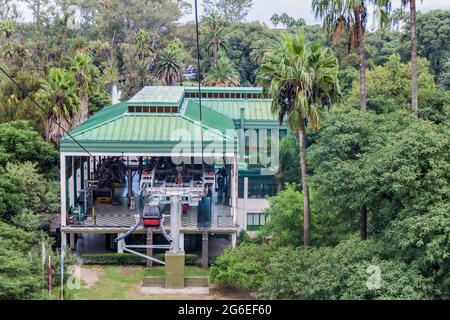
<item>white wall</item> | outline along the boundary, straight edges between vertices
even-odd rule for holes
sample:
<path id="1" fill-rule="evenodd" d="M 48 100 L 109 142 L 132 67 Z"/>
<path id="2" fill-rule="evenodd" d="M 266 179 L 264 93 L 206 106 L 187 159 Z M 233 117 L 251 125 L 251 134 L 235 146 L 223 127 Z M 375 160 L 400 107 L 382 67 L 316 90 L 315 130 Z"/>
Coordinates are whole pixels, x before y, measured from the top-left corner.
<path id="1" fill-rule="evenodd" d="M 245 230 L 250 237 L 257 235 L 255 231 L 247 231 L 247 217 L 247 213 L 251 212 L 252 213 L 262 213 L 266 209 L 270 207 L 269 201 L 266 199 L 262 199 L 248 198 L 248 178 L 244 178 L 244 198 L 239 198 L 237 201 L 237 223 L 239 226 L 239 230 Z"/>
<path id="2" fill-rule="evenodd" d="M 270 206 L 268 200 L 264 199 L 238 199 L 237 214 L 238 224 L 240 230 L 247 230 L 247 212 L 257 213 L 262 212 Z M 249 236 L 255 236 L 257 232 L 247 231 Z"/>

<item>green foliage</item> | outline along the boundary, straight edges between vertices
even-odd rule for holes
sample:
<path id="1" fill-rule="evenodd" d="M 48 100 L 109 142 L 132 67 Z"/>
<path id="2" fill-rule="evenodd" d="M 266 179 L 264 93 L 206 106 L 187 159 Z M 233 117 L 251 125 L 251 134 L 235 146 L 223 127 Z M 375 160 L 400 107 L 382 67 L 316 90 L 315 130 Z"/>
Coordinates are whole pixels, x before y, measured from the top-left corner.
<path id="1" fill-rule="evenodd" d="M 432 92 L 428 92 L 419 103 L 419 114 L 420 118 L 434 122 L 436 124 L 440 124 L 449 123 L 450 117 L 450 90 L 446 90 L 438 89 Z"/>
<path id="2" fill-rule="evenodd" d="M 253 290 L 260 288 L 266 277 L 266 269 L 272 256 L 277 253 L 268 245 L 244 244 L 234 249 L 227 249 L 222 256 L 218 257 L 211 268 L 210 275 L 210 281 L 223 286 L 230 286 Z"/>
<path id="3" fill-rule="evenodd" d="M 308 119 L 313 130 L 319 126 L 318 114 L 320 109 L 332 104 L 340 93 L 338 81 L 338 65 L 337 60 L 332 51 L 318 43 L 310 45 L 305 41 L 304 31 L 299 31 L 295 36 L 284 34 L 275 48 L 264 56 L 263 62 L 258 72 L 258 78 L 260 83 L 268 92 L 273 100 L 272 111 L 278 113 L 280 122 L 286 117 L 289 126 L 295 133 L 301 128 L 303 120 Z"/>
<path id="4" fill-rule="evenodd" d="M 275 197 L 269 198 L 270 208 L 265 211 L 266 216 L 271 220 L 268 220 L 259 232 L 265 236 L 271 236 L 272 240 L 271 241 L 278 246 L 292 245 L 299 246 L 303 243 L 303 196 L 300 192 L 296 191 L 296 186 L 293 184 L 286 184 L 284 190 L 278 193 Z"/>
<path id="5" fill-rule="evenodd" d="M 90 264 L 97 265 L 143 265 L 145 262 L 144 258 L 140 257 L 136 255 L 132 254 L 106 253 L 99 253 L 91 254 L 85 253 L 79 255 L 83 264 L 90 265 Z"/>
<path id="6" fill-rule="evenodd" d="M 277 255 L 272 259 L 268 269 L 267 280 L 258 292 L 260 297 L 272 299 L 336 300 L 341 299 L 347 300 L 402 299 L 431 299 L 431 290 L 429 282 L 415 269 L 403 262 L 396 260 L 385 260 L 379 255 L 380 248 L 379 243 L 372 241 L 363 241 L 352 239 L 341 243 L 334 248 L 307 249 L 299 248 L 287 248 L 279 251 Z M 379 287 L 374 280 L 376 270 L 380 271 L 380 278 Z"/>
<path id="7" fill-rule="evenodd" d="M 80 257 L 82 260 L 83 264 L 92 265 L 141 265 L 145 264 L 145 259 L 136 255 L 132 254 L 124 253 L 104 253 L 100 254 L 81 254 Z M 198 259 L 198 255 L 194 254 L 185 254 L 185 265 L 197 265 Z M 166 260 L 165 259 L 165 253 L 159 253 L 154 255 L 154 257 L 162 261 Z"/>
<path id="8" fill-rule="evenodd" d="M 164 81 L 165 84 L 173 86 L 181 79 L 182 75 L 182 70 L 181 59 L 178 52 L 170 49 L 166 49 L 161 51 L 157 57 L 154 67 L 155 75 L 158 79 Z"/>
<path id="9" fill-rule="evenodd" d="M 43 140 L 41 136 L 35 131 L 34 131 L 26 121 L 14 121 L 0 124 L 0 165 L 5 167 L 8 162 L 15 163 L 32 162 L 36 164 L 38 169 L 38 172 L 47 174 L 55 168 L 58 162 L 57 156 L 57 152 L 53 146 Z"/>
<path id="10" fill-rule="evenodd" d="M 283 185 L 286 183 L 300 183 L 300 176 L 299 153 L 299 147 L 298 140 L 292 135 L 287 135 L 281 139 L 279 150 L 279 171 L 276 175 L 278 186 L 278 190 L 281 190 Z"/>
<path id="11" fill-rule="evenodd" d="M 30 229 L 34 229 L 42 224 L 42 222 L 47 220 L 50 214 L 58 212 L 60 204 L 59 197 L 59 182 L 55 181 L 48 181 L 40 174 L 37 171 L 36 165 L 28 162 L 20 164 L 14 164 L 8 163 L 5 169 L 5 173 L 0 175 L 2 179 L 6 179 L 15 180 L 15 184 L 13 189 L 9 190 L 10 197 L 18 197 L 22 203 L 21 210 L 16 211 L 11 220 L 16 224 L 26 227 Z"/>
<path id="12" fill-rule="evenodd" d="M 199 260 L 199 256 L 196 254 L 185 253 L 185 265 L 188 266 L 193 266 L 198 265 Z M 154 255 L 156 256 L 154 257 L 162 261 L 165 261 L 165 253 L 158 253 Z"/>
<path id="13" fill-rule="evenodd" d="M 277 36 L 263 25 L 257 22 L 253 22 L 251 23 L 229 25 L 225 27 L 226 43 L 227 48 L 226 53 L 228 57 L 234 64 L 240 75 L 241 81 L 241 85 L 246 86 L 255 84 L 255 77 L 258 67 L 255 63 L 253 63 L 255 56 L 252 55 L 252 51 L 254 53 L 255 46 L 258 42 L 273 43 Z"/>
<path id="14" fill-rule="evenodd" d="M 377 66 L 367 72 L 367 96 L 368 100 L 376 101 L 392 99 L 395 103 L 396 107 L 410 109 L 411 81 L 411 67 L 410 63 L 406 64 L 402 63 L 399 55 L 392 55 L 384 66 Z M 423 99 L 428 93 L 435 90 L 434 77 L 428 72 L 429 64 L 425 59 L 418 59 L 418 73 L 419 101 Z M 350 105 L 358 105 L 359 97 L 359 82 L 355 81 L 352 92 L 349 98 Z"/>
<path id="15" fill-rule="evenodd" d="M 253 4 L 253 0 L 203 0 L 204 11 L 208 13 L 215 13 L 219 15 L 224 21 L 231 22 L 242 22 L 247 16 L 249 11 Z"/>
<path id="16" fill-rule="evenodd" d="M 220 56 L 214 64 L 206 75 L 202 83 L 207 86 L 230 87 L 236 87 L 240 85 L 240 77 L 231 60 L 224 56 Z"/>
<path id="17" fill-rule="evenodd" d="M 450 37 L 450 11 L 435 10 L 423 14 L 419 13 L 417 17 L 417 29 L 418 51 L 419 55 L 426 58 L 430 62 L 432 71 L 438 78 L 444 70 L 444 66 L 450 57 L 450 44 L 448 40 Z M 410 38 L 410 29 L 408 24 L 405 28 L 406 32 L 405 38 Z"/>
<path id="18" fill-rule="evenodd" d="M 48 249 L 50 243 L 37 232 L 28 232 L 18 228 L 13 227 L 1 221 L 0 222 L 0 299 L 4 300 L 13 299 L 43 299 L 42 290 L 46 290 L 46 285 L 42 280 L 42 274 L 40 252 L 41 241 L 45 242 Z"/>

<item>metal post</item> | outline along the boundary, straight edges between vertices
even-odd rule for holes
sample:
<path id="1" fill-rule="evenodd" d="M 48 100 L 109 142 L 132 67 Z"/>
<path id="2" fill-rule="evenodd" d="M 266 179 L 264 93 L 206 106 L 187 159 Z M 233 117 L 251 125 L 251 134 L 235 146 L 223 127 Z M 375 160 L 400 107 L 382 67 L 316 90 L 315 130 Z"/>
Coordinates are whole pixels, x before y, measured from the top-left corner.
<path id="1" fill-rule="evenodd" d="M 153 232 L 150 228 L 148 229 L 147 230 L 147 236 L 146 243 L 148 246 L 152 246 L 153 244 Z M 150 257 L 153 257 L 153 248 L 149 247 L 147 248 L 146 249 L 146 255 Z M 146 259 L 146 266 L 148 267 L 152 267 L 153 265 L 153 261 L 149 259 Z"/>
<path id="2" fill-rule="evenodd" d="M 75 239 L 75 235 L 74 233 L 70 233 L 69 235 L 70 239 L 70 248 L 71 250 L 75 250 L 76 248 Z"/>
<path id="3" fill-rule="evenodd" d="M 64 153 L 61 153 L 60 158 L 60 184 L 61 192 L 60 196 L 61 200 L 61 227 L 67 226 L 66 225 L 66 216 L 67 212 L 66 195 L 66 158 Z"/>
<path id="4" fill-rule="evenodd" d="M 180 253 L 180 240 L 181 218 L 181 203 L 179 195 L 171 195 L 170 214 L 170 225 L 171 229 L 172 247 L 171 253 Z"/>
<path id="5" fill-rule="evenodd" d="M 128 175 L 127 179 L 128 185 L 128 196 L 130 200 L 130 204 L 131 202 L 131 198 L 133 194 L 132 185 L 132 173 L 131 169 L 128 169 Z"/>
<path id="6" fill-rule="evenodd" d="M 209 244 L 208 241 L 209 235 L 208 231 L 204 231 L 202 234 L 202 250 L 201 263 L 202 267 L 207 268 L 208 266 L 208 254 L 209 256 L 208 249 Z"/>

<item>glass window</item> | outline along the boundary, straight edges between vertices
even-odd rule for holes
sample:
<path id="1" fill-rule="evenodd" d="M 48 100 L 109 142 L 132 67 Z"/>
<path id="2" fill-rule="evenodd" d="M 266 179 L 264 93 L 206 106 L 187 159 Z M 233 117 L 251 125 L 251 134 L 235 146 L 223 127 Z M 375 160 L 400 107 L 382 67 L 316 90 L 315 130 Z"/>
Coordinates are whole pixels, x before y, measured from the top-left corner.
<path id="1" fill-rule="evenodd" d="M 248 213 L 247 214 L 247 230 L 250 231 L 256 231 L 260 229 L 266 222 L 267 221 L 266 217 L 264 213 L 254 213 L 250 212 Z"/>

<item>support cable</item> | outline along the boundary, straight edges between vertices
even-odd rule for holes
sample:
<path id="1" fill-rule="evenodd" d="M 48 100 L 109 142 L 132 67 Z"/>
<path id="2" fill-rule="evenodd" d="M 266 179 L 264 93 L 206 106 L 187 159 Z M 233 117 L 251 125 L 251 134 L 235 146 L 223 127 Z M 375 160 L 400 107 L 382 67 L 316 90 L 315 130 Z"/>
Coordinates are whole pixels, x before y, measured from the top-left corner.
<path id="1" fill-rule="evenodd" d="M 199 32 L 198 9 L 198 7 L 197 0 L 195 0 L 195 16 L 196 36 L 197 58 L 197 74 L 198 90 L 199 96 L 198 94 L 199 110 L 200 130 L 201 138 L 200 136 L 201 142 L 201 150 L 202 170 L 202 174 L 203 176 L 204 161 L 203 138 L 203 132 L 202 109 L 202 103 L 201 82 L 201 78 L 200 59 L 200 55 Z"/>

